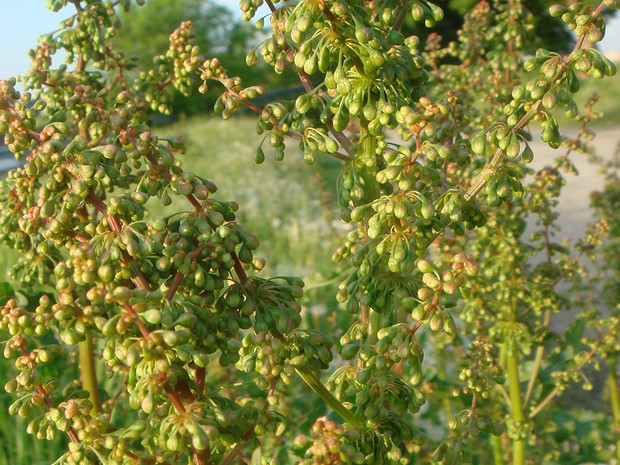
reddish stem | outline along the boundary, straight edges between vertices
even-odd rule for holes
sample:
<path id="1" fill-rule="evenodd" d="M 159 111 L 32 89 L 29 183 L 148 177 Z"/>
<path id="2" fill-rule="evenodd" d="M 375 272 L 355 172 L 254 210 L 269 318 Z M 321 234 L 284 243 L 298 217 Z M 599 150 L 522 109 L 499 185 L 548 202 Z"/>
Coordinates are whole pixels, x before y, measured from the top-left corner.
<path id="1" fill-rule="evenodd" d="M 167 379 L 166 373 L 161 372 L 157 374 L 168 397 L 178 412 L 182 414 L 186 412 L 184 405 L 178 393 L 177 392 Z"/>
<path id="2" fill-rule="evenodd" d="M 201 397 L 203 395 L 205 386 L 206 378 L 206 368 L 204 367 L 197 367 L 196 370 L 196 380 L 198 393 Z"/>
<path id="3" fill-rule="evenodd" d="M 179 271 L 175 276 L 166 295 L 166 300 L 171 301 L 183 280 L 185 275 Z M 198 257 L 203 250 L 204 250 L 205 246 L 201 245 L 191 252 L 189 257 L 192 262 Z"/>
<path id="4" fill-rule="evenodd" d="M 46 405 L 50 409 L 56 409 L 57 407 L 54 403 L 49 397 L 46 393 L 42 385 L 38 384 L 34 386 L 39 394 L 43 399 Z M 28 360 L 27 364 L 31 372 L 34 373 L 34 365 L 30 359 L 28 352 L 26 351 L 24 347 L 20 346 L 19 349 L 22 355 Z M 70 438 L 72 442 L 80 442 L 79 438 L 77 434 L 73 428 L 68 428 L 67 433 Z"/>
<path id="5" fill-rule="evenodd" d="M 137 313 L 127 301 L 123 302 L 123 306 L 128 313 L 133 317 L 137 325 L 140 332 L 145 339 L 149 339 L 150 333 L 142 321 Z"/>
<path id="6" fill-rule="evenodd" d="M 102 199 L 92 192 L 90 192 L 87 197 L 88 202 L 98 211 L 103 215 L 107 217 L 108 223 L 113 232 L 122 233 L 122 228 L 117 218 L 108 214 L 107 206 Z M 153 291 L 150 284 L 139 270 L 135 269 L 134 271 L 136 274 L 132 279 L 138 286 L 143 288 L 150 292 Z M 132 261 L 132 257 L 128 254 L 126 250 L 121 250 L 124 264 L 128 264 Z"/>

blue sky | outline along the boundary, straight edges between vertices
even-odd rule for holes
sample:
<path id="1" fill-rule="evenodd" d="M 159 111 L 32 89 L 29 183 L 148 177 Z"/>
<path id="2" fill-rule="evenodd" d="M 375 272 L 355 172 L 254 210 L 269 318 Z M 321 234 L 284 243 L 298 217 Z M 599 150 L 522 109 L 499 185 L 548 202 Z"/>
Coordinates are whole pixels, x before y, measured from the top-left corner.
<path id="1" fill-rule="evenodd" d="M 0 79 L 23 73 L 27 70 L 29 65 L 28 50 L 37 44 L 37 35 L 55 30 L 60 20 L 64 19 L 63 12 L 54 13 L 44 8 L 45 0 L 0 0 L 3 4 L 0 16 L 0 63 Z M 620 52 L 620 17 L 616 17 L 608 24 L 606 36 L 601 43 L 601 49 L 605 52 Z M 226 6 L 236 12 L 238 0 L 219 0 L 216 2 Z"/>

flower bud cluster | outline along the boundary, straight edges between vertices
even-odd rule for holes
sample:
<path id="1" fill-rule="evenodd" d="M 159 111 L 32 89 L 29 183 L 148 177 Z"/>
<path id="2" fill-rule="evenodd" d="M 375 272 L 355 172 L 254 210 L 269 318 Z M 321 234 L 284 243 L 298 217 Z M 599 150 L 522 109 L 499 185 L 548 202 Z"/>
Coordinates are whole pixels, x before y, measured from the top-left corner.
<path id="1" fill-rule="evenodd" d="M 469 345 L 467 354 L 461 366 L 461 368 L 458 379 L 466 385 L 461 389 L 455 390 L 453 394 L 456 397 L 471 392 L 483 399 L 489 399 L 492 390 L 496 384 L 504 384 L 505 378 L 500 375 L 501 369 L 495 365 L 497 358 L 497 351 L 495 346 L 481 340 L 477 339 Z"/>
<path id="2" fill-rule="evenodd" d="M 293 447 L 301 451 L 305 451 L 306 458 L 299 463 L 305 465 L 318 465 L 327 463 L 334 464 L 365 464 L 365 457 L 363 453 L 358 451 L 354 443 L 360 439 L 360 432 L 354 429 L 345 430 L 343 426 L 325 417 L 320 417 L 313 424 L 311 430 L 311 435 L 299 435 L 294 438 Z"/>

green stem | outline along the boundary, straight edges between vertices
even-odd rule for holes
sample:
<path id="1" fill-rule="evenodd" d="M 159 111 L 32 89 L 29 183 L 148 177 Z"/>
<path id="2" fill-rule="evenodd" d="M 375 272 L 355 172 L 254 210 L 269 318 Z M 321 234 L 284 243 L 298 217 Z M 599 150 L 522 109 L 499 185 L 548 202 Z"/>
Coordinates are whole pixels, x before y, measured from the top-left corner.
<path id="1" fill-rule="evenodd" d="M 614 423 L 616 434 L 616 458 L 619 464 L 620 462 L 620 433 L 617 431 L 620 431 L 620 394 L 618 384 L 618 376 L 615 357 L 608 360 L 608 381 L 610 392 L 610 400 L 611 400 Z"/>
<path id="2" fill-rule="evenodd" d="M 360 172 L 364 181 L 365 197 L 366 201 L 371 201 L 379 197 L 379 188 L 376 179 L 375 161 L 377 142 L 376 137 L 369 133 L 367 127 L 367 122 L 362 118 L 361 123 L 361 133 L 358 157 L 364 165 Z M 381 326 L 381 315 L 372 309 L 369 309 L 368 330 L 367 344 L 375 344 L 377 341 L 377 333 Z"/>
<path id="3" fill-rule="evenodd" d="M 78 347 L 79 359 L 79 366 L 81 375 L 82 387 L 90 393 L 90 397 L 89 398 L 93 406 L 91 412 L 93 417 L 99 414 L 101 410 L 99 387 L 97 379 L 95 366 L 94 347 L 92 338 L 89 331 L 88 333 L 87 331 L 85 340 L 79 343 Z"/>
<path id="4" fill-rule="evenodd" d="M 364 186 L 365 194 L 364 196 L 367 202 L 377 199 L 380 195 L 379 186 L 376 180 L 376 161 L 377 141 L 376 137 L 368 133 L 367 129 L 362 126 L 361 130 L 360 145 L 361 151 L 358 151 L 357 159 L 361 161 L 364 165 L 360 171 L 365 184 Z"/>
<path id="5" fill-rule="evenodd" d="M 344 420 L 350 424 L 359 426 L 359 423 L 354 414 L 341 404 L 322 383 L 320 380 L 310 369 L 304 367 L 302 368 L 295 368 L 296 372 L 317 395 Z"/>
<path id="6" fill-rule="evenodd" d="M 521 395 L 520 384 L 518 369 L 518 359 L 516 346 L 516 342 L 514 336 L 510 336 L 509 346 L 507 348 L 506 361 L 506 365 L 508 377 L 512 419 L 516 426 L 520 426 L 524 423 L 525 419 Z M 518 439 L 513 439 L 513 465 L 524 465 L 525 461 L 525 437 Z"/>
<path id="7" fill-rule="evenodd" d="M 381 315 L 377 312 L 371 308 L 369 311 L 368 334 L 366 343 L 374 345 L 378 340 L 377 334 L 381 326 Z"/>
<path id="8" fill-rule="evenodd" d="M 528 385 L 524 401 L 524 405 L 527 405 L 529 402 L 535 386 L 536 382 L 542 363 L 545 349 L 543 345 L 542 345 L 537 348 L 534 363 L 534 365 Z M 543 324 L 545 328 L 548 327 L 550 319 L 551 314 L 551 310 L 546 310 Z"/>
<path id="9" fill-rule="evenodd" d="M 493 450 L 494 461 L 494 465 L 504 465 L 502 444 L 500 436 L 491 435 L 491 439 Z"/>

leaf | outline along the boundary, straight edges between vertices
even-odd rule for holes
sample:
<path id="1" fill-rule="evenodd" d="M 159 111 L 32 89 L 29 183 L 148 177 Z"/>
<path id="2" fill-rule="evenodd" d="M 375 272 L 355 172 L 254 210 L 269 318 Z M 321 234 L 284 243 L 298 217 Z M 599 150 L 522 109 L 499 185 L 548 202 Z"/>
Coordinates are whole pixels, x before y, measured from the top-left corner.
<path id="1" fill-rule="evenodd" d="M 10 297 L 14 297 L 15 294 L 13 289 L 10 283 L 6 282 L 0 282 L 0 305 L 4 305 L 8 300 Z"/>
<path id="2" fill-rule="evenodd" d="M 12 287 L 10 283 L 6 282 L 0 282 L 0 297 L 3 297 L 7 295 L 14 295 L 14 292 Z"/>
<path id="3" fill-rule="evenodd" d="M 261 465 L 262 459 L 262 452 L 260 447 L 259 447 L 254 450 L 254 451 L 251 458 L 251 465 Z"/>
<path id="4" fill-rule="evenodd" d="M 576 349 L 580 344 L 583 337 L 585 331 L 586 323 L 585 319 L 581 318 L 575 321 L 574 324 L 569 327 L 564 334 L 564 340 L 571 346 Z"/>

